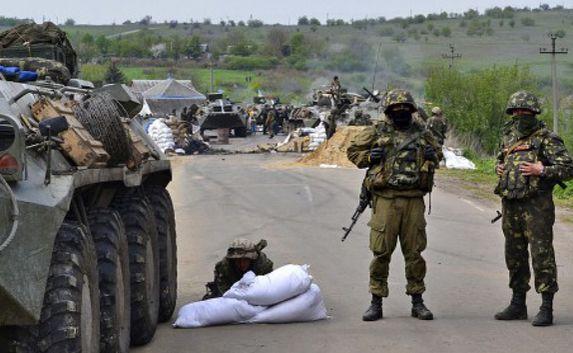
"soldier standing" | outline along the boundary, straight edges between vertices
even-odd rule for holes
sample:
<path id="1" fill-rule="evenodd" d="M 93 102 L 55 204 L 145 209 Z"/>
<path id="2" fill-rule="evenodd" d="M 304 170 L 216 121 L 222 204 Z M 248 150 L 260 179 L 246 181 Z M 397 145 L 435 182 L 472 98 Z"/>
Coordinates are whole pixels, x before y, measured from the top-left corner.
<path id="1" fill-rule="evenodd" d="M 433 315 L 424 304 L 422 294 L 425 290 L 424 278 L 426 273 L 426 264 L 421 254 L 426 247 L 426 222 L 424 216 L 425 206 L 423 197 L 433 187 L 433 171 L 442 156 L 433 137 L 418 120 L 413 119 L 413 115 L 418 109 L 409 91 L 396 89 L 389 92 L 384 99 L 385 117 L 376 125 L 367 127 L 353 141 L 347 152 L 348 158 L 360 168 L 369 168 L 364 186 L 373 194 L 371 219 L 370 248 L 374 256 L 370 266 L 370 291 L 372 295 L 371 305 L 363 315 L 363 321 L 374 321 L 382 318 L 382 298 L 388 296 L 388 278 L 390 259 L 399 238 L 405 261 L 405 268 L 407 281 L 406 294 L 412 297 L 412 316 L 424 320 L 433 320 Z"/>
<path id="2" fill-rule="evenodd" d="M 432 115 L 427 121 L 426 124 L 427 129 L 434 135 L 434 137 L 441 147 L 443 146 L 446 138 L 446 134 L 448 129 L 448 123 L 446 119 L 443 115 L 441 108 L 435 107 L 431 109 Z"/>
<path id="3" fill-rule="evenodd" d="M 256 244 L 246 239 L 238 238 L 233 241 L 228 248 L 226 257 L 216 264 L 214 272 L 214 281 L 206 284 L 207 289 L 207 293 L 202 300 L 219 297 L 231 288 L 232 285 L 240 280 L 246 272 L 252 271 L 257 275 L 265 275 L 273 271 L 273 263 L 262 250 L 267 246 L 267 241 L 263 239 Z"/>
<path id="4" fill-rule="evenodd" d="M 273 138 L 276 132 L 276 130 L 275 125 L 277 120 L 277 116 L 276 111 L 274 107 L 270 107 L 267 113 L 265 123 L 266 129 L 269 133 L 269 138 Z"/>
<path id="5" fill-rule="evenodd" d="M 498 320 L 527 320 L 526 293 L 530 288 L 529 281 L 531 276 L 528 258 L 530 246 L 535 280 L 535 290 L 542 295 L 542 304 L 539 312 L 532 322 L 532 326 L 548 326 L 553 324 L 553 295 L 558 291 L 557 274 L 553 244 L 553 227 L 555 219 L 555 212 L 552 191 L 556 184 L 573 177 L 573 161 L 567 151 L 561 138 L 546 128 L 545 124 L 537 119 L 536 115 L 541 113 L 540 105 L 537 97 L 525 91 L 519 91 L 511 96 L 507 106 L 506 113 L 512 116 L 512 120 L 505 124 L 496 172 L 499 176 L 499 182 L 495 191 L 502 199 L 502 227 L 505 238 L 505 257 L 509 275 L 509 286 L 514 292 L 509 306 L 494 316 Z"/>

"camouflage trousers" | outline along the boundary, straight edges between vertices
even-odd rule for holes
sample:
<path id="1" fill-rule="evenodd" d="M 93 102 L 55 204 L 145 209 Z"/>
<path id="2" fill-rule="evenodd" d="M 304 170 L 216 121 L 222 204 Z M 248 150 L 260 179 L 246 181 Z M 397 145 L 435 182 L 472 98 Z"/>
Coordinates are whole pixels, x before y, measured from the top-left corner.
<path id="1" fill-rule="evenodd" d="M 371 228 L 370 239 L 370 249 L 373 253 L 374 257 L 370 265 L 370 293 L 384 297 L 388 297 L 388 284 L 389 266 L 392 254 L 399 239 L 402 252 L 405 259 L 405 271 L 407 282 L 406 295 L 420 294 L 425 291 L 424 279 L 426 272 L 426 264 L 421 254 L 426 247 L 427 242 L 425 229 L 426 223 L 424 216 L 425 206 L 423 197 L 407 197 L 385 198 L 378 196 L 374 198 L 372 218 L 369 224 Z"/>
<path id="2" fill-rule="evenodd" d="M 509 287 L 515 292 L 527 292 L 530 288 L 529 282 L 531 275 L 529 263 L 529 247 L 531 251 L 532 265 L 535 276 L 535 288 L 538 293 L 554 293 L 558 291 L 557 274 L 553 244 L 553 227 L 555 219 L 555 209 L 551 194 L 542 194 L 531 198 L 518 200 L 502 200 L 503 216 L 502 227 L 505 238 L 505 254 L 506 264 L 509 271 Z"/>

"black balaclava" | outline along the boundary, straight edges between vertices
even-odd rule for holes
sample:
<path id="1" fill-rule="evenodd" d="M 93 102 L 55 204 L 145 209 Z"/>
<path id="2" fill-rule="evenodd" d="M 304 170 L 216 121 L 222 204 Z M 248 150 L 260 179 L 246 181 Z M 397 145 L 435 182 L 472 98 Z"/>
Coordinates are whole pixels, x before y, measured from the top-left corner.
<path id="1" fill-rule="evenodd" d="M 387 113 L 397 129 L 402 130 L 409 128 L 412 122 L 412 112 L 408 110 L 402 110 L 392 111 L 392 110 Z"/>
<path id="2" fill-rule="evenodd" d="M 535 115 L 530 115 L 527 114 L 523 115 L 517 115 L 513 117 L 517 122 L 516 127 L 517 131 L 523 136 L 527 136 L 534 132 L 538 127 L 539 121 Z"/>

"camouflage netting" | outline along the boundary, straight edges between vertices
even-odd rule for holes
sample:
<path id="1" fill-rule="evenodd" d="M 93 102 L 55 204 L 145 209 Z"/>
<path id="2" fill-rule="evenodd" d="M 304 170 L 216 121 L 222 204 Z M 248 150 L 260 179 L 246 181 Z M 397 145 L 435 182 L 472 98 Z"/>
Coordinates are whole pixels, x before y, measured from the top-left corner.
<path id="1" fill-rule="evenodd" d="M 36 56 L 34 46 L 51 45 L 61 48 L 66 58 L 67 68 L 72 75 L 76 74 L 78 70 L 77 65 L 77 56 L 65 32 L 60 29 L 52 22 L 46 22 L 42 24 L 23 24 L 0 33 L 0 56 L 8 56 L 2 54 L 3 49 L 26 48 L 29 52 L 29 57 Z"/>
<path id="2" fill-rule="evenodd" d="M 0 66 L 11 66 L 18 67 L 22 70 L 31 71 L 36 71 L 40 79 L 44 79 L 48 76 L 54 81 L 65 85 L 71 78 L 70 72 L 66 66 L 59 62 L 42 58 L 30 57 L 28 58 L 0 58 Z"/>
<path id="3" fill-rule="evenodd" d="M 73 108 L 77 118 L 93 137 L 102 143 L 106 152 L 111 156 L 108 165 L 113 166 L 121 164 L 127 164 L 131 157 L 131 141 L 122 123 L 122 119 L 126 114 L 115 100 L 109 94 L 98 94 L 86 100 Z"/>

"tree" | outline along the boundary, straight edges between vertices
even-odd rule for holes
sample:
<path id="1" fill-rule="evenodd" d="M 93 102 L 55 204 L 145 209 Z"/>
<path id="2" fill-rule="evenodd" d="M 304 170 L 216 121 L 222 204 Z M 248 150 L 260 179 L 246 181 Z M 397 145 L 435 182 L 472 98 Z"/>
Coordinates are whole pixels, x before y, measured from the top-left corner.
<path id="1" fill-rule="evenodd" d="M 210 18 L 204 18 L 203 21 L 203 25 L 211 25 L 211 23 L 212 23 Z"/>
<path id="2" fill-rule="evenodd" d="M 238 26 L 240 27 L 244 27 L 246 26 L 245 22 L 241 20 L 241 21 L 238 22 Z"/>
<path id="3" fill-rule="evenodd" d="M 104 82 L 107 83 L 126 83 L 126 79 L 122 71 L 116 66 L 115 62 L 112 61 L 109 66 L 104 78 Z"/>
<path id="4" fill-rule="evenodd" d="M 70 18 L 68 18 L 65 22 L 64 26 L 74 26 L 76 23 L 74 19 Z"/>
<path id="5" fill-rule="evenodd" d="M 445 37 L 450 37 L 452 33 L 451 29 L 449 28 L 451 27 L 446 26 L 441 29 L 441 35 Z"/>
<path id="6" fill-rule="evenodd" d="M 303 17 L 298 18 L 298 20 L 297 24 L 300 26 L 306 26 L 310 24 L 309 18 L 305 16 L 301 16 Z"/>
<path id="7" fill-rule="evenodd" d="M 543 4 L 542 4 L 538 7 L 542 10 L 545 11 L 549 11 L 550 9 L 550 5 L 545 3 Z"/>
<path id="8" fill-rule="evenodd" d="M 169 23 L 169 28 L 173 29 L 177 27 L 178 23 L 178 21 L 176 20 L 171 20 Z"/>
<path id="9" fill-rule="evenodd" d="M 512 18 L 509 23 L 510 27 L 514 28 L 515 24 L 515 22 Z"/>
<path id="10" fill-rule="evenodd" d="M 264 25 L 263 21 L 256 19 L 252 19 L 247 22 L 248 27 L 257 28 L 262 27 Z"/>
<path id="11" fill-rule="evenodd" d="M 527 27 L 531 27 L 535 26 L 535 20 L 533 18 L 529 17 L 525 17 L 521 19 L 521 23 L 522 25 Z"/>
<path id="12" fill-rule="evenodd" d="M 465 12 L 464 13 L 464 17 L 468 19 L 474 19 L 478 17 L 479 16 L 479 12 L 477 10 L 471 9 Z"/>
<path id="13" fill-rule="evenodd" d="M 196 35 L 194 35 L 188 40 L 186 44 L 185 51 L 188 57 L 190 57 L 194 59 L 198 59 L 202 55 L 201 42 L 200 37 Z"/>
<path id="14" fill-rule="evenodd" d="M 148 15 L 144 16 L 139 22 L 140 25 L 146 26 L 150 25 L 152 20 L 152 16 Z"/>
<path id="15" fill-rule="evenodd" d="M 288 52 L 285 47 L 288 45 L 289 37 L 288 33 L 282 29 L 276 28 L 272 28 L 267 34 L 265 46 L 264 50 L 265 54 L 277 57 L 285 56 L 285 53 L 289 53 Z"/>
<path id="16" fill-rule="evenodd" d="M 98 51 L 104 55 L 108 53 L 110 46 L 110 40 L 109 40 L 103 35 L 99 35 L 95 40 L 95 44 L 98 49 Z"/>
<path id="17" fill-rule="evenodd" d="M 311 18 L 309 22 L 311 24 L 309 25 L 316 26 L 321 26 L 321 22 L 316 18 Z"/>

